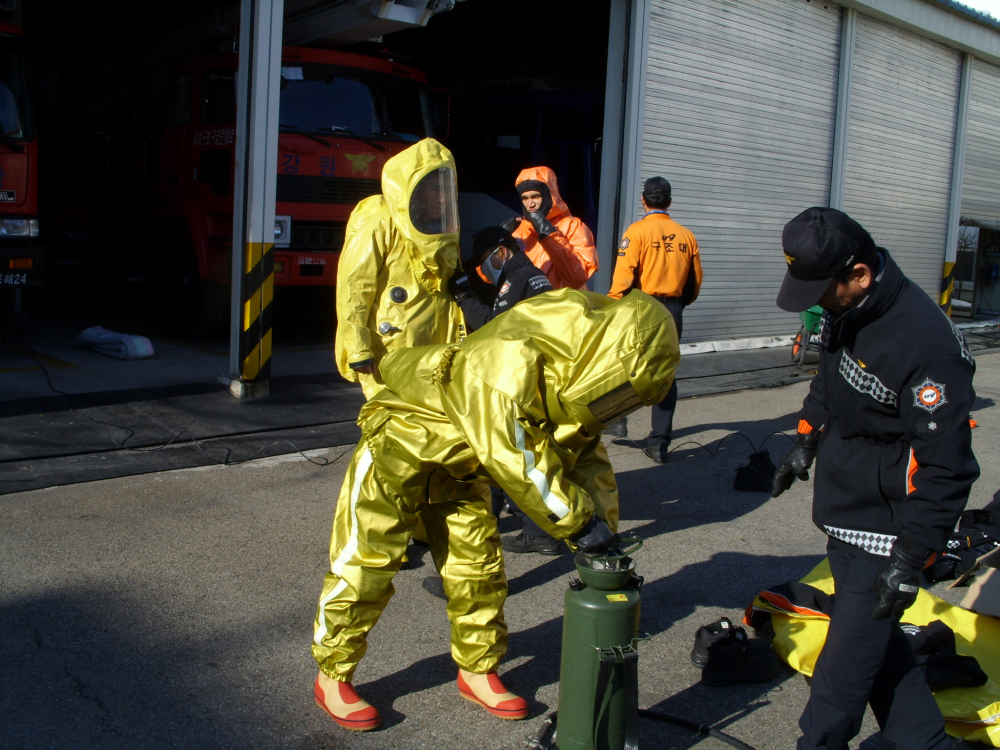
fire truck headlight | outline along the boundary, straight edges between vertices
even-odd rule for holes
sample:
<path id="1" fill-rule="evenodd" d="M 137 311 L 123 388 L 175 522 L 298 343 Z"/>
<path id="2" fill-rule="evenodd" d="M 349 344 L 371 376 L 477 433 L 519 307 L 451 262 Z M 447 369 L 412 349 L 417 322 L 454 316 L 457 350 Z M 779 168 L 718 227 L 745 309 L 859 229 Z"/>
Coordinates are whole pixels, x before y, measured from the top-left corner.
<path id="1" fill-rule="evenodd" d="M 9 219 L 0 219 L 0 236 L 38 237 L 39 233 L 39 223 L 37 218 L 11 218 Z"/>
<path id="2" fill-rule="evenodd" d="M 291 216 L 282 216 L 280 215 L 275 217 L 274 228 L 274 246 L 287 247 L 291 245 Z"/>

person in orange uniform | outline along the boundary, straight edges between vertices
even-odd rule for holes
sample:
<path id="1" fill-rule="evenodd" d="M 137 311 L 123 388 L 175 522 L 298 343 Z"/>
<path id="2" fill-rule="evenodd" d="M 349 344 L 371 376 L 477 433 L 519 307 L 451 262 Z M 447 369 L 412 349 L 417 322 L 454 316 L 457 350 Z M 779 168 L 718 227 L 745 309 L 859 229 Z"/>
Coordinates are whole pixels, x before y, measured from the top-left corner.
<path id="1" fill-rule="evenodd" d="M 679 338 L 682 331 L 682 311 L 698 298 L 703 276 L 697 241 L 690 231 L 670 218 L 667 210 L 671 204 L 671 185 L 663 177 L 652 177 L 645 182 L 641 202 L 645 214 L 641 220 L 629 226 L 620 244 L 611 289 L 608 296 L 618 299 L 636 287 L 652 296 L 666 306 L 675 321 Z M 644 452 L 655 462 L 664 463 L 667 459 L 677 398 L 677 387 L 675 382 L 662 402 L 653 406 L 652 425 Z M 619 420 L 604 432 L 620 437 L 627 437 L 625 420 Z"/>
<path id="2" fill-rule="evenodd" d="M 523 217 L 516 229 L 504 225 L 515 237 L 523 242 L 524 251 L 533 264 L 545 274 L 554 289 L 566 288 L 586 289 L 587 280 L 598 270 L 598 258 L 592 232 L 582 220 L 573 216 L 560 195 L 556 174 L 545 166 L 523 169 L 516 179 L 516 189 L 522 199 Z"/>

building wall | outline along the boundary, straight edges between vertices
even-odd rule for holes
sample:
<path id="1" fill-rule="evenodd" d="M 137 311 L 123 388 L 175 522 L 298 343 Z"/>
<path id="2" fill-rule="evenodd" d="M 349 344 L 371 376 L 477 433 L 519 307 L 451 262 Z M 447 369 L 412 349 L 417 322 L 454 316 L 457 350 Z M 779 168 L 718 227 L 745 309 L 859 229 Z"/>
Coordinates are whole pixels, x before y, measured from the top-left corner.
<path id="1" fill-rule="evenodd" d="M 685 341 L 795 333 L 798 318 L 780 311 L 773 303 L 786 268 L 779 244 L 783 225 L 806 207 L 829 204 L 837 116 L 841 37 L 847 11 L 836 5 L 805 0 L 648 0 L 637 0 L 634 8 L 648 7 L 648 20 L 642 30 L 645 54 L 639 105 L 643 114 L 636 131 L 642 146 L 638 183 L 652 175 L 664 175 L 673 184 L 672 216 L 697 234 L 706 273 L 702 296 L 685 312 Z M 843 173 L 843 208 L 870 230 L 877 243 L 887 247 L 906 273 L 936 299 L 939 293 L 947 241 L 957 127 L 962 61 L 967 39 L 985 39 L 991 49 L 1000 34 L 957 15 L 949 33 L 917 27 L 919 12 L 895 23 L 888 11 L 866 15 L 867 3 L 844 0 L 858 10 L 842 103 L 849 115 L 840 148 L 846 150 Z M 1000 216 L 1000 68 L 977 59 L 973 84 L 963 210 L 979 201 Z M 883 4 L 902 18 L 910 8 L 938 13 L 941 7 L 921 0 Z M 620 225 L 639 218 L 639 209 L 622 206 Z"/>
<path id="2" fill-rule="evenodd" d="M 955 131 L 961 72 L 961 53 L 937 43 L 859 14 L 856 34 L 843 210 L 861 223 L 872 235 L 878 245 L 886 247 L 907 276 L 934 297 L 939 293 L 947 231 Z"/>
<path id="3" fill-rule="evenodd" d="M 641 179 L 660 174 L 671 182 L 674 194 L 670 215 L 693 231 L 698 239 L 706 277 L 700 299 L 685 312 L 685 338 L 691 340 L 785 333 L 797 329 L 797 317 L 779 310 L 773 303 L 786 268 L 780 241 L 783 224 L 807 207 L 827 204 L 836 107 L 841 14 L 838 6 L 794 0 L 755 0 L 751 3 L 708 0 L 681 2 L 654 0 L 650 14 Z"/>
<path id="4" fill-rule="evenodd" d="M 967 140 L 961 216 L 979 221 L 992 222 L 1000 221 L 1000 67 L 976 59 L 973 64 L 967 131 Z"/>

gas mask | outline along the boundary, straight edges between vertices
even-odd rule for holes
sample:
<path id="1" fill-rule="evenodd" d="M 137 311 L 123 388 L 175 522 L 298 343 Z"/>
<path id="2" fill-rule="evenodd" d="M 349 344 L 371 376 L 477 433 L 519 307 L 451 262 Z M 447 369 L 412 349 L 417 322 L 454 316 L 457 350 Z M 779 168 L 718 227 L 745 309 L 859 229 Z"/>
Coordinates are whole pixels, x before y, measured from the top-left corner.
<path id="1" fill-rule="evenodd" d="M 495 286 L 499 285 L 500 276 L 507 261 L 506 257 L 503 261 L 499 269 L 495 268 L 492 263 L 492 258 L 502 248 L 498 247 L 486 258 L 480 266 L 482 272 L 489 282 Z"/>

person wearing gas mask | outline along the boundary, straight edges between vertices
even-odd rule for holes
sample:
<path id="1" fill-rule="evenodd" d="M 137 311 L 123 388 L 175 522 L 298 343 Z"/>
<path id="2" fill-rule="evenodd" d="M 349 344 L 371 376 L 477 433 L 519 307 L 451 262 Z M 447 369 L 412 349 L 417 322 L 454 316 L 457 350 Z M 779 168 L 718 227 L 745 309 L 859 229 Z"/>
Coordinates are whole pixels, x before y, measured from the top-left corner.
<path id="1" fill-rule="evenodd" d="M 496 316 L 510 309 L 521 300 L 552 290 L 552 286 L 545 274 L 535 267 L 523 252 L 517 240 L 504 228 L 497 226 L 485 228 L 472 236 L 472 253 L 466 264 L 470 272 L 459 270 L 452 276 L 448 286 L 462 310 L 467 330 L 471 332 L 481 328 Z M 496 290 L 496 295 L 492 306 L 484 304 L 474 292 L 469 276 L 479 270 Z"/>
<path id="2" fill-rule="evenodd" d="M 524 300 L 459 343 L 396 350 L 385 357 L 380 367 L 386 388 L 362 407 L 359 418 L 362 433 L 339 495 L 330 548 L 330 567 L 325 577 L 314 626 L 312 652 L 320 668 L 314 687 L 317 703 L 341 726 L 358 731 L 379 725 L 379 711 L 360 697 L 352 685 L 355 670 L 366 649 L 366 638 L 393 593 L 392 579 L 421 512 L 448 599 L 452 656 L 458 667 L 457 687 L 461 695 L 501 719 L 522 719 L 529 713 L 526 701 L 506 690 L 496 671 L 508 648 L 503 608 L 507 586 L 496 519 L 489 509 L 489 485 L 502 487 L 547 532 L 582 554 L 603 555 L 617 548 L 618 493 L 614 474 L 601 438 L 601 429 L 630 411 L 661 400 L 670 387 L 679 358 L 678 340 L 671 316 L 662 305 L 638 290 L 617 301 L 595 293 L 567 289 Z"/>
<path id="3" fill-rule="evenodd" d="M 378 365 L 385 354 L 400 348 L 458 341 L 464 334 L 461 312 L 445 286 L 459 261 L 459 228 L 455 163 L 450 151 L 435 140 L 426 138 L 387 160 L 382 171 L 382 194 L 363 199 L 354 209 L 346 226 L 345 240 L 338 265 L 336 303 L 338 322 L 335 338 L 335 357 L 340 374 L 347 380 L 360 383 L 367 400 L 384 388 Z M 413 536 L 416 542 L 426 543 L 426 535 L 421 527 Z"/>
<path id="4" fill-rule="evenodd" d="M 598 257 L 592 232 L 583 221 L 573 216 L 560 195 L 555 173 L 547 167 L 532 167 L 524 170 L 518 175 L 515 186 L 522 202 L 522 219 L 513 218 L 502 225 L 524 244 L 524 251 L 530 261 L 547 276 L 554 289 L 569 288 L 584 289 L 588 280 L 598 270 Z"/>
<path id="5" fill-rule="evenodd" d="M 788 267 L 776 304 L 786 311 L 799 312 L 819 303 L 823 308 L 819 366 L 800 414 L 797 445 L 784 457 L 774 477 L 772 496 L 779 497 L 797 478 L 804 481 L 815 458 L 813 521 L 825 534 L 836 599 L 825 643 L 813 674 L 810 699 L 801 718 L 798 750 L 844 750 L 860 730 L 867 703 L 887 740 L 906 750 L 945 750 L 951 747 L 944 719 L 898 623 L 904 611 L 917 599 L 922 571 L 945 549 L 980 471 L 973 451 L 969 414 L 974 402 L 973 378 L 975 364 L 961 333 L 926 293 L 905 277 L 885 248 L 877 247 L 868 232 L 846 214 L 831 208 L 809 208 L 783 227 L 782 243 Z"/>
<path id="6" fill-rule="evenodd" d="M 478 269 L 498 290 L 493 306 L 487 306 L 475 296 L 467 273 L 457 272 L 448 284 L 462 309 L 466 324 L 470 331 L 480 328 L 496 316 L 508 310 L 522 300 L 552 290 L 552 286 L 545 274 L 535 267 L 521 250 L 518 241 L 503 227 L 489 227 L 475 234 L 472 239 L 473 251 L 468 264 L 471 269 Z M 533 552 L 554 556 L 561 554 L 563 544 L 545 532 L 514 504 L 507 504 L 507 509 L 522 520 L 522 531 L 512 539 L 504 539 L 504 549 L 513 552 Z M 498 516 L 506 501 L 502 488 L 492 488 L 494 514 Z M 424 585 L 436 595 L 441 596 L 436 587 Z"/>
<path id="7" fill-rule="evenodd" d="M 335 342 L 337 368 L 345 379 L 360 383 L 368 400 L 384 387 L 378 364 L 387 353 L 400 348 L 458 341 L 464 333 L 460 309 L 445 287 L 459 262 L 459 230 L 455 162 L 449 150 L 429 137 L 393 156 L 385 163 L 382 174 L 382 194 L 366 198 L 357 205 L 349 220 L 338 266 L 336 301 L 338 321 Z"/>

